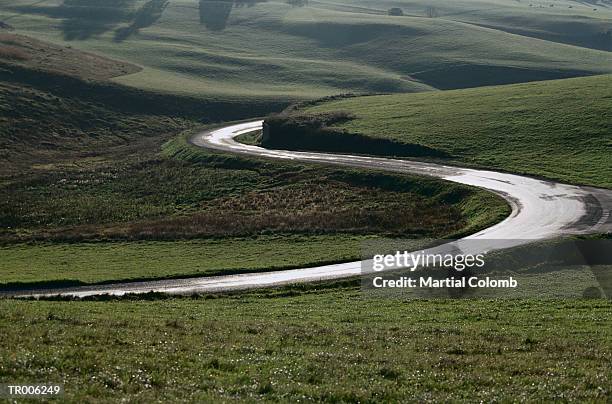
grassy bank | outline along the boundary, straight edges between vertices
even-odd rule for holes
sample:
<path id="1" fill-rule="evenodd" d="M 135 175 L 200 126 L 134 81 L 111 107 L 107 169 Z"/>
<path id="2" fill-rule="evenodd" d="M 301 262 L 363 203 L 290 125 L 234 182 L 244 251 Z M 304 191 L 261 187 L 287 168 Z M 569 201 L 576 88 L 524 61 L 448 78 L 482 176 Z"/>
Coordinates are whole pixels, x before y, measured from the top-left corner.
<path id="1" fill-rule="evenodd" d="M 126 280 L 216 275 L 291 268 L 345 261 L 360 258 L 361 244 L 367 237 L 339 234 L 313 236 L 285 235 L 263 236 L 252 238 L 229 238 L 206 240 L 176 241 L 106 242 L 65 244 L 61 243 L 23 244 L 0 247 L 2 258 L 0 265 L 0 287 L 45 283 L 61 283 L 74 285 Z"/>
<path id="2" fill-rule="evenodd" d="M 380 216 L 370 221 L 369 226 L 379 225 L 377 234 L 384 234 L 390 236 L 427 234 L 419 230 L 411 232 L 395 230 L 408 223 L 439 224 L 439 233 L 455 236 L 476 231 L 499 221 L 509 214 L 509 209 L 506 203 L 497 195 L 475 188 L 458 185 L 425 177 L 392 174 L 373 170 L 351 169 L 339 169 L 323 165 L 307 165 L 255 159 L 246 159 L 232 155 L 212 153 L 189 144 L 188 135 L 177 137 L 164 145 L 163 153 L 167 156 L 191 163 L 221 165 L 226 167 L 241 168 L 265 167 L 269 169 L 281 170 L 282 174 L 277 174 L 285 181 L 305 180 L 307 184 L 317 183 L 316 188 L 297 194 L 307 198 L 306 203 L 311 206 L 313 202 L 318 206 L 322 204 L 329 203 L 325 211 L 335 213 L 344 212 L 354 220 L 367 211 L 370 216 L 381 208 L 381 204 L 374 201 L 357 201 L 345 192 L 340 193 L 332 189 L 325 192 L 325 198 L 319 195 L 321 184 L 329 183 L 333 187 L 343 183 L 375 194 L 392 204 L 393 215 L 388 217 Z M 274 198 L 281 198 L 284 208 L 298 209 L 301 205 L 291 206 L 290 198 L 295 196 L 292 185 L 290 195 L 285 195 L 284 188 L 276 188 Z M 452 215 L 445 214 L 445 206 L 452 207 L 457 214 L 464 219 L 462 226 L 452 229 L 443 223 L 452 223 Z M 338 220 L 328 216 L 324 221 L 326 228 Z M 422 205 L 411 208 L 412 197 L 423 198 L 414 200 Z M 436 203 L 435 212 L 427 207 L 427 203 Z M 241 207 L 248 211 L 253 209 L 254 205 L 246 204 Z M 269 204 L 270 195 L 259 199 Z M 411 209 L 416 215 L 403 210 Z M 275 177 L 268 173 L 266 177 Z"/>
<path id="3" fill-rule="evenodd" d="M 608 162 L 612 142 L 612 116 L 609 104 L 612 97 L 612 75 L 593 77 L 485 88 L 410 95 L 373 96 L 334 101 L 306 109 L 310 114 L 340 110 L 356 115 L 356 119 L 342 123 L 339 127 L 348 131 L 409 144 L 418 144 L 445 152 L 450 156 L 447 161 L 546 177 L 563 181 L 612 188 L 612 165 Z"/>
<path id="4" fill-rule="evenodd" d="M 199 237 L 254 236 L 273 232 L 311 234 L 346 232 L 353 234 L 375 234 L 417 236 L 452 234 L 472 225 L 472 221 L 480 218 L 482 214 L 464 215 L 463 206 L 475 198 L 492 202 L 481 213 L 494 220 L 508 211 L 500 198 L 470 188 L 422 178 L 363 171 L 316 167 L 245 159 L 202 151 L 178 138 L 165 146 L 166 156 L 141 153 L 116 165 L 67 168 L 54 172 L 37 173 L 28 178 L 13 177 L 5 183 L 6 201 L 1 205 L 2 221 L 8 225 L 3 231 L 4 241 L 50 240 L 61 241 L 79 241 L 91 239 L 170 239 Z"/>
<path id="5" fill-rule="evenodd" d="M 611 372 L 606 359 L 610 357 L 611 302 L 604 300 L 540 301 L 522 300 L 450 301 L 446 300 L 416 301 L 364 298 L 355 288 L 313 289 L 282 294 L 274 292 L 213 299 L 178 299 L 155 301 L 69 302 L 0 301 L 0 337 L 3 342 L 0 352 L 0 375 L 5 382 L 63 382 L 67 401 L 130 399 L 148 401 L 163 400 L 220 401 L 244 400 L 353 402 L 386 401 L 467 401 L 564 400 L 604 402 L 610 397 Z"/>

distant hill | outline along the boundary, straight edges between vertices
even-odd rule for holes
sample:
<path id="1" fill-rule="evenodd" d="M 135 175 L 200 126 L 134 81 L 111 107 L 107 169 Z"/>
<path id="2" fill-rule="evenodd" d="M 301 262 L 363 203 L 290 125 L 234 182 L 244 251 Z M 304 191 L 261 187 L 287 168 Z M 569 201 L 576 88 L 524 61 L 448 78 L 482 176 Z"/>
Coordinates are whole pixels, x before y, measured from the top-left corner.
<path id="1" fill-rule="evenodd" d="M 549 41 L 608 51 L 612 51 L 612 3 L 608 0 L 557 0 L 553 1 L 535 0 L 529 1 L 509 0 L 338 0 L 333 2 L 320 2 L 334 9 L 365 13 L 382 13 L 393 7 L 399 7 L 405 15 L 421 17 L 433 16 L 440 19 L 462 22 L 506 32 Z"/>
<path id="2" fill-rule="evenodd" d="M 142 71 L 112 79 L 117 82 L 147 90 L 186 94 L 210 100 L 275 100 L 292 101 L 348 92 L 361 93 L 419 92 L 437 89 L 461 88 L 581 76 L 612 72 L 612 60 L 605 50 L 611 12 L 603 6 L 597 12 L 586 2 L 555 1 L 555 7 L 539 8 L 539 1 L 527 2 L 492 0 L 430 1 L 421 0 L 409 1 L 363 0 L 311 1 L 301 7 L 284 1 L 257 1 L 133 0 L 77 0 L 32 2 L 28 0 L 15 0 L 0 3 L 0 20 L 9 22 L 19 32 L 61 44 L 118 58 L 143 67 Z M 390 7 L 401 7 L 405 16 L 388 16 Z"/>
<path id="3" fill-rule="evenodd" d="M 135 73 L 141 69 L 134 65 L 19 35 L 0 33 L 0 176 L 38 165 L 118 152 L 112 148 L 130 145 L 157 137 L 157 143 L 163 142 L 163 136 L 173 134 L 196 123 L 236 119 L 267 112 L 283 107 L 283 103 L 256 103 L 249 105 L 239 105 L 177 95 L 171 96 L 127 87 L 108 81 L 121 75 Z"/>

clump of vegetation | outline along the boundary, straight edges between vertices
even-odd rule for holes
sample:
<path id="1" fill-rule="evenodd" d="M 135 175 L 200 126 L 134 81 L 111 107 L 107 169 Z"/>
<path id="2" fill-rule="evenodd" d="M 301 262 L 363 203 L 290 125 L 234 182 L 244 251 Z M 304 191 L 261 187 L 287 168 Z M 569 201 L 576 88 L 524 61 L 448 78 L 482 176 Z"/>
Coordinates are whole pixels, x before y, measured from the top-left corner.
<path id="1" fill-rule="evenodd" d="M 118 29 L 115 33 L 114 41 L 120 42 L 127 39 L 139 31 L 140 29 L 148 27 L 155 23 L 162 15 L 168 5 L 169 0 L 150 0 L 141 7 L 141 8 L 134 13 L 133 19 L 130 25 L 126 27 Z"/>
<path id="2" fill-rule="evenodd" d="M 354 119 L 354 115 L 345 111 L 332 111 L 319 114 L 281 114 L 269 116 L 264 122 L 261 144 L 266 147 L 271 148 L 297 150 L 305 150 L 382 155 L 409 157 L 434 157 L 439 158 L 446 157 L 445 153 L 435 149 L 421 145 L 400 143 L 385 139 L 375 139 L 356 133 L 351 133 L 345 130 L 334 128 L 333 125 L 340 125 Z"/>
<path id="3" fill-rule="evenodd" d="M 354 118 L 353 115 L 345 111 L 335 111 L 314 115 L 288 114 L 275 114 L 268 116 L 264 122 L 264 137 L 273 136 L 270 130 L 271 127 L 282 126 L 291 127 L 300 130 L 312 130 L 314 131 L 329 130 L 331 125 L 344 123 Z"/>

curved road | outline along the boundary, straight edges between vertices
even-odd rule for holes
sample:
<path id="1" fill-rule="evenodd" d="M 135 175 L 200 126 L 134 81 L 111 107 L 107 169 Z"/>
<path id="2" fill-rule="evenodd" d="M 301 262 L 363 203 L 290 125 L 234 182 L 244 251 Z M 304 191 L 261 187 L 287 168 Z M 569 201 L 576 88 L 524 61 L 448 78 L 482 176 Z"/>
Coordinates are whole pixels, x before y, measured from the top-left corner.
<path id="1" fill-rule="evenodd" d="M 612 190 L 607 190 L 562 184 L 516 175 L 491 171 L 471 169 L 421 162 L 376 157 L 276 150 L 241 144 L 233 139 L 238 135 L 261 129 L 262 120 L 228 126 L 200 133 L 191 139 L 193 145 L 223 151 L 261 157 L 354 167 L 379 169 L 394 172 L 431 176 L 458 183 L 484 188 L 503 196 L 512 207 L 512 214 L 502 222 L 466 238 L 437 248 L 436 252 L 460 249 L 465 253 L 478 241 L 478 248 L 488 251 L 506 248 L 563 235 L 612 231 Z M 224 291 L 275 286 L 291 283 L 316 281 L 361 275 L 363 262 L 354 262 L 299 269 L 237 275 L 115 284 L 88 287 L 23 291 L 12 295 L 34 296 L 63 294 L 80 297 L 104 294 L 122 295 L 129 293 L 144 293 L 152 291 L 179 294 Z"/>

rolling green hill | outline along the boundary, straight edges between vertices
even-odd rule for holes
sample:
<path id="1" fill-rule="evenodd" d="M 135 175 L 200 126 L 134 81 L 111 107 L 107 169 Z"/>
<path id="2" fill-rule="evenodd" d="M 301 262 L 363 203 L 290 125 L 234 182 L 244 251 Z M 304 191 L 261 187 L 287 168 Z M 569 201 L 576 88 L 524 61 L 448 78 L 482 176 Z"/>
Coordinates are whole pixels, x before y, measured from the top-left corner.
<path id="1" fill-rule="evenodd" d="M 523 1 L 505 0 L 336 0 L 332 2 L 317 2 L 321 5 L 325 4 L 334 9 L 376 14 L 386 14 L 388 9 L 395 7 L 401 8 L 405 15 L 423 17 L 428 16 L 467 23 L 525 36 L 601 50 L 612 51 L 612 2 L 604 0 L 548 0 Z"/>
<path id="2" fill-rule="evenodd" d="M 0 37 L 0 95 L 0 177 L 7 173 L 29 169 L 34 164 L 69 162 L 75 158 L 95 158 L 104 155 L 121 154 L 120 148 L 140 142 L 162 142 L 166 138 L 196 124 L 229 119 L 239 119 L 277 109 L 285 103 L 263 101 L 244 105 L 184 96 L 168 95 L 127 87 L 113 83 L 108 79 L 139 71 L 137 66 L 10 33 L 2 33 Z"/>
<path id="3" fill-rule="evenodd" d="M 0 20 L 5 20 L 20 32 L 78 48 L 110 55 L 143 66 L 143 71 L 114 79 L 120 83 L 156 91 L 176 92 L 218 99 L 267 99 L 296 100 L 346 92 L 410 92 L 520 82 L 612 72 L 612 61 L 607 52 L 564 44 L 511 33 L 503 25 L 519 26 L 525 32 L 565 32 L 554 25 L 563 18 L 581 20 L 581 30 L 598 34 L 609 20 L 609 13 L 577 7 L 544 12 L 524 4 L 507 1 L 462 1 L 451 7 L 440 7 L 440 18 L 427 18 L 423 2 L 392 2 L 405 8 L 415 16 L 392 17 L 385 14 L 387 5 L 357 0 L 339 2 L 313 1 L 302 7 L 292 7 L 283 1 L 243 2 L 179 0 L 166 1 L 156 0 L 45 0 L 33 3 L 28 0 L 1 0 L 0 5 Z M 515 16 L 525 19 L 524 25 L 514 23 Z M 508 20 L 496 21 L 506 15 Z M 569 43 L 581 43 L 568 39 Z"/>
<path id="4" fill-rule="evenodd" d="M 473 165 L 541 176 L 565 181 L 612 188 L 612 165 L 610 159 L 612 147 L 612 75 L 602 76 L 430 93 L 361 97 L 334 101 L 306 109 L 309 114 L 341 110 L 354 114 L 356 118 L 340 125 L 343 129 L 375 138 L 389 139 L 399 143 L 418 144 L 447 153 L 448 160 L 460 164 Z"/>

